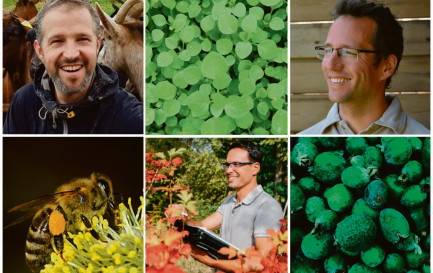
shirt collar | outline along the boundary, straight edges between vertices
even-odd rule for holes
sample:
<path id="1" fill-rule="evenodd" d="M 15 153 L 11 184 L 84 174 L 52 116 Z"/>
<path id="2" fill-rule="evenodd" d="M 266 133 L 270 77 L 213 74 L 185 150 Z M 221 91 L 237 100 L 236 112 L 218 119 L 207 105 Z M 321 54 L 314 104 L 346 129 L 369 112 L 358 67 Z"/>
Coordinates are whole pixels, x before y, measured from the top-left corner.
<path id="1" fill-rule="evenodd" d="M 239 204 L 243 204 L 248 205 L 252 203 L 263 191 L 263 189 L 261 185 L 259 185 L 251 191 Z M 237 200 L 236 197 L 236 193 L 233 197 L 233 199 L 235 202 L 235 204 Z"/>

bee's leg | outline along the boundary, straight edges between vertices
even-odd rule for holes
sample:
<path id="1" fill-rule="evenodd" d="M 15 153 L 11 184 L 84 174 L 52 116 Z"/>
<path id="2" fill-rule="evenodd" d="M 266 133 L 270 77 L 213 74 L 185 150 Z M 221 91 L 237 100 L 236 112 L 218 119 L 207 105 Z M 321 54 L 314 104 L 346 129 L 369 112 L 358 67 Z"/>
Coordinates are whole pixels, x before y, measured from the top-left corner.
<path id="1" fill-rule="evenodd" d="M 52 239 L 52 242 L 53 248 L 55 252 L 60 254 L 60 256 L 65 263 L 66 261 L 63 256 L 64 242 L 64 240 L 62 234 L 59 235 L 54 235 Z"/>
<path id="2" fill-rule="evenodd" d="M 114 222 L 116 226 L 120 226 L 121 223 L 120 220 L 119 210 L 117 206 L 115 205 L 113 201 L 109 200 L 108 201 L 108 207 L 107 205 L 108 211 L 114 219 Z"/>
<path id="3" fill-rule="evenodd" d="M 82 222 L 83 222 L 85 226 L 94 238 L 97 240 L 104 242 L 100 237 L 98 233 L 94 230 L 91 224 L 91 223 L 87 217 L 82 214 L 80 215 Z"/>

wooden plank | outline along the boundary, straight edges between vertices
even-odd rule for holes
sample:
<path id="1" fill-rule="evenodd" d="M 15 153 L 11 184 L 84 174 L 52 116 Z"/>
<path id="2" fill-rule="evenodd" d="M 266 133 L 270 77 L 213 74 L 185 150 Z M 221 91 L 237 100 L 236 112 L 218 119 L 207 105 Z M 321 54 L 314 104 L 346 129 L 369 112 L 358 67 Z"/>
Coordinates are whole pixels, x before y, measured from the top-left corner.
<path id="1" fill-rule="evenodd" d="M 310 96 L 304 95 L 292 95 L 290 98 L 290 110 L 291 114 L 290 119 L 290 123 L 291 133 L 294 134 L 310 127 L 325 118 L 333 103 L 329 101 L 327 95 L 314 95 Z M 403 107 L 408 114 L 422 124 L 427 128 L 430 128 L 430 98 L 429 94 L 409 94 L 411 95 L 400 94 L 399 97 Z M 305 112 L 307 108 L 309 112 Z"/>
<path id="2" fill-rule="evenodd" d="M 430 92 L 430 56 L 425 56 L 423 57 L 404 57 L 400 64 L 399 69 L 392 79 L 391 85 L 391 89 L 386 90 L 392 92 L 410 92 L 419 91 Z M 294 94 L 305 93 L 326 93 L 329 91 L 321 69 L 321 62 L 318 60 L 297 60 L 290 63 L 290 92 Z"/>
<path id="3" fill-rule="evenodd" d="M 325 43 L 328 31 L 331 25 L 330 23 L 321 23 L 323 24 L 291 25 L 290 42 L 291 47 L 290 51 L 292 59 L 301 58 L 316 58 L 314 47 L 318 45 L 322 45 Z M 402 22 L 404 42 L 404 50 L 403 54 L 407 56 L 430 55 L 430 21 L 411 21 L 409 22 Z"/>
<path id="4" fill-rule="evenodd" d="M 291 0 L 290 5 L 291 21 L 293 22 L 316 21 L 331 20 L 331 11 L 333 10 L 337 0 L 296 0 Z M 393 14 L 398 18 L 411 18 L 430 17 L 430 0 L 382 0 L 381 2 L 388 6 Z"/>

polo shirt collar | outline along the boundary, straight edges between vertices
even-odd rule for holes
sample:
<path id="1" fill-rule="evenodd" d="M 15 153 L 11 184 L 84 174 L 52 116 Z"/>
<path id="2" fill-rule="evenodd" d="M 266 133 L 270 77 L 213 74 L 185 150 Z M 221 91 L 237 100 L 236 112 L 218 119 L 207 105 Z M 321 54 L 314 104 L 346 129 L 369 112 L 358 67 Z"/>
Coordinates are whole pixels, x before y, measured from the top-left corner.
<path id="1" fill-rule="evenodd" d="M 239 204 L 241 204 L 250 205 L 263 191 L 263 189 L 261 185 L 259 185 L 251 191 Z M 233 198 L 236 203 L 237 199 L 236 201 L 236 195 L 234 195 Z"/>

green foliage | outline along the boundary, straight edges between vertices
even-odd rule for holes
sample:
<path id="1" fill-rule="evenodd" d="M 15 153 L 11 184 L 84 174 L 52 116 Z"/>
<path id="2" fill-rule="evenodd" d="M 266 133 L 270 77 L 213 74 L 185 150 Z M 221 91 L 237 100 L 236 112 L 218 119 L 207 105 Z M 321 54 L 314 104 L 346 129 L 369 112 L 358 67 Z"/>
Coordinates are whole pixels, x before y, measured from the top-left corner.
<path id="1" fill-rule="evenodd" d="M 244 0 L 240 1 L 228 0 L 186 0 L 182 1 L 166 0 L 146 0 L 146 132 L 153 134 L 222 134 L 254 134 L 265 135 L 270 134 L 287 135 L 287 0 Z"/>

